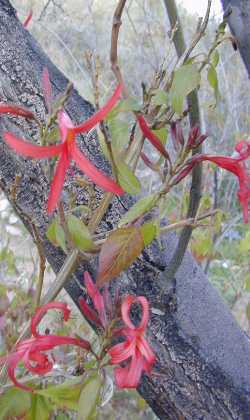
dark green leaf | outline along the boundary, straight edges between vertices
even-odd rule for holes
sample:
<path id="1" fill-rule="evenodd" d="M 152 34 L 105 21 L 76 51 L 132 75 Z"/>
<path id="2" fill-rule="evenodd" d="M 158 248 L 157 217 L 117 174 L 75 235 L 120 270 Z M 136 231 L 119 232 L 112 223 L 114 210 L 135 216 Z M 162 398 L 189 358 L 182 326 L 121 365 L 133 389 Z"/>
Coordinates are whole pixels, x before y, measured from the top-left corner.
<path id="1" fill-rule="evenodd" d="M 32 420 L 36 419 L 43 420 L 48 420 L 50 419 L 50 415 L 54 408 L 50 403 L 47 398 L 45 398 L 42 396 L 34 394 L 32 394 L 31 399 L 32 399 L 30 411 L 25 415 L 25 420 Z"/>

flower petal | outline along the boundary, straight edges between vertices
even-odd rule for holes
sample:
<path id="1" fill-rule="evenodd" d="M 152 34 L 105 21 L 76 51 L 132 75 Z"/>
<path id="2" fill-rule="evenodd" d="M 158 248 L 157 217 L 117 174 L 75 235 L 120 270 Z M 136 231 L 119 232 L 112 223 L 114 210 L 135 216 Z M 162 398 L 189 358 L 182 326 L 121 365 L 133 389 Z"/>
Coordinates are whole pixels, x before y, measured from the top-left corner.
<path id="1" fill-rule="evenodd" d="M 69 318 L 70 314 L 70 310 L 67 305 L 67 304 L 60 302 L 50 302 L 37 309 L 31 321 L 31 331 L 33 336 L 35 337 L 39 337 L 40 335 L 37 331 L 37 329 L 38 325 L 43 317 L 47 312 L 48 310 L 53 309 L 58 309 L 63 312 L 64 319 L 66 322 Z"/>
<path id="2" fill-rule="evenodd" d="M 146 120 L 145 119 L 142 115 L 138 115 L 137 118 L 140 127 L 144 135 L 159 152 L 168 160 L 170 160 L 169 155 L 167 151 L 160 140 L 151 130 L 147 124 Z"/>
<path id="3" fill-rule="evenodd" d="M 128 341 L 130 340 L 126 340 L 126 341 L 117 344 L 112 347 L 108 350 L 108 354 L 110 355 L 111 359 L 111 364 L 118 364 L 126 360 L 130 357 L 134 355 L 136 346 L 136 341 L 134 340 Z"/>
<path id="4" fill-rule="evenodd" d="M 106 323 L 106 313 L 105 309 L 103 296 L 101 294 L 99 290 L 93 281 L 90 275 L 86 270 L 84 273 L 84 282 L 86 286 L 88 295 L 90 296 L 93 302 L 94 306 L 97 311 L 99 315 L 99 317 L 103 327 L 105 327 Z"/>
<path id="5" fill-rule="evenodd" d="M 62 145 L 42 146 L 35 145 L 27 142 L 22 139 L 15 136 L 9 132 L 4 132 L 3 137 L 8 146 L 15 150 L 19 154 L 26 157 L 39 158 L 46 158 L 53 157 L 59 155 L 62 151 Z"/>
<path id="6" fill-rule="evenodd" d="M 147 299 L 143 296 L 138 296 L 140 297 L 129 295 L 123 300 L 121 308 L 122 318 L 124 322 L 127 327 L 133 330 L 142 331 L 144 331 L 147 326 L 149 319 L 149 304 Z M 138 327 L 135 326 L 132 322 L 130 318 L 130 313 L 131 307 L 134 303 L 138 303 L 137 302 L 141 304 L 142 308 L 142 318 L 140 323 Z"/>
<path id="7" fill-rule="evenodd" d="M 90 307 L 82 296 L 80 296 L 78 300 L 79 305 L 82 312 L 85 317 L 89 320 L 93 322 L 97 325 L 101 327 L 102 325 L 102 324 L 95 311 Z"/>
<path id="8" fill-rule="evenodd" d="M 72 158 L 74 159 L 78 167 L 97 185 L 107 191 L 117 195 L 121 195 L 125 192 L 123 190 L 117 183 L 97 169 L 80 151 L 75 144 L 72 145 L 71 154 Z"/>
<path id="9" fill-rule="evenodd" d="M 156 359 L 156 357 L 153 351 L 149 345 L 146 339 L 142 336 L 141 336 L 137 338 L 137 347 L 139 351 L 145 359 L 150 365 L 153 365 L 155 363 Z"/>
<path id="10" fill-rule="evenodd" d="M 68 158 L 68 153 L 66 149 L 64 147 L 64 150 L 57 164 L 53 180 L 51 184 L 50 192 L 49 194 L 47 208 L 48 214 L 51 214 L 55 209 L 59 201 L 61 193 L 63 189 L 63 186 L 66 175 L 67 169 L 69 168 L 70 162 Z M 64 143 L 63 146 L 66 146 L 66 143 Z"/>
<path id="11" fill-rule="evenodd" d="M 26 29 L 28 26 L 32 18 L 33 14 L 32 8 L 31 10 L 30 10 L 28 15 L 23 23 L 23 27 Z"/>
<path id="12" fill-rule="evenodd" d="M 139 384 L 144 368 L 144 364 L 143 359 L 139 353 L 138 351 L 132 358 L 132 359 L 129 365 L 124 368 L 118 368 L 114 369 L 116 383 L 119 388 L 137 388 Z"/>
<path id="13" fill-rule="evenodd" d="M 94 127 L 98 123 L 103 120 L 112 109 L 120 98 L 123 87 L 120 83 L 116 89 L 114 93 L 107 103 L 106 105 L 105 105 L 91 117 L 81 124 L 77 126 L 75 126 L 73 130 L 75 134 L 88 131 L 89 130 Z"/>

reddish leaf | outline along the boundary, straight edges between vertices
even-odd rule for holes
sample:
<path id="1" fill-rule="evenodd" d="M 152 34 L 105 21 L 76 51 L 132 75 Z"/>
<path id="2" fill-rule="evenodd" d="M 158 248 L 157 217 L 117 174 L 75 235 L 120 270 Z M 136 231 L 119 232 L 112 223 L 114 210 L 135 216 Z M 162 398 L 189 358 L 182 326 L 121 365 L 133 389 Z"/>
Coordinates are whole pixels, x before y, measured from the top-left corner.
<path id="1" fill-rule="evenodd" d="M 32 119 L 36 120 L 36 116 L 29 110 L 23 107 L 6 103 L 0 103 L 0 114 L 10 113 L 11 114 L 16 116 L 20 116 L 28 119 Z"/>
<path id="2" fill-rule="evenodd" d="M 139 227 L 131 226 L 132 227 L 118 229 L 108 237 L 101 249 L 99 260 L 99 270 L 97 280 L 98 286 L 101 286 L 115 277 L 119 275 L 122 271 L 126 270 L 141 253 L 144 247 L 143 236 Z"/>

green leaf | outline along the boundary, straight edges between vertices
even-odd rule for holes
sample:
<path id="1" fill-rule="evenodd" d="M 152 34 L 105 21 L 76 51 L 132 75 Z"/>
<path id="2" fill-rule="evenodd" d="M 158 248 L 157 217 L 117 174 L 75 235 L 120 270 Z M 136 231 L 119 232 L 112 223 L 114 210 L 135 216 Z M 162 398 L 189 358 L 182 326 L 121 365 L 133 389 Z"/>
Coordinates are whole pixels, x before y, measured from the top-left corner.
<path id="1" fill-rule="evenodd" d="M 98 405 L 101 390 L 102 386 L 102 379 L 100 375 L 96 373 L 96 374 L 89 377 L 84 384 L 80 395 L 78 409 L 78 415 L 77 420 L 91 420 L 96 412 L 96 409 Z"/>
<path id="2" fill-rule="evenodd" d="M 218 50 L 217 50 L 213 51 L 213 52 L 211 56 L 211 61 L 212 65 L 216 68 L 219 62 L 220 58 L 220 56 Z"/>
<path id="3" fill-rule="evenodd" d="M 180 115 L 183 113 L 184 101 L 187 95 L 197 88 L 200 83 L 200 74 L 195 64 L 186 64 L 181 67 L 174 72 L 174 76 L 172 84 L 170 91 L 170 95 L 172 106 L 175 112 Z"/>
<path id="4" fill-rule="evenodd" d="M 129 223 L 135 220 L 153 208 L 158 197 L 158 195 L 156 194 L 151 194 L 150 196 L 144 197 L 134 204 L 128 211 L 121 219 L 118 225 L 120 227 Z"/>
<path id="5" fill-rule="evenodd" d="M 71 380 L 59 385 L 53 386 L 49 386 L 45 389 L 39 390 L 36 393 L 50 399 L 55 405 L 61 408 L 66 408 L 70 410 L 78 410 L 78 401 L 81 393 L 82 387 L 81 379 L 77 379 Z"/>
<path id="6" fill-rule="evenodd" d="M 246 311 L 248 320 L 250 320 L 250 303 L 248 303 Z"/>
<path id="7" fill-rule="evenodd" d="M 107 121 L 109 121 L 116 117 L 120 112 L 139 111 L 143 108 L 142 107 L 138 101 L 137 98 L 131 97 L 128 98 L 119 102 L 119 104 L 115 107 L 113 109 L 108 115 L 106 118 Z"/>
<path id="8" fill-rule="evenodd" d="M 47 399 L 42 396 L 34 394 L 32 394 L 31 399 L 32 399 L 30 411 L 25 415 L 25 420 L 32 420 L 36 419 L 43 420 L 48 420 L 50 419 L 50 415 L 54 408 Z"/>
<path id="9" fill-rule="evenodd" d="M 75 216 L 74 215 L 70 215 L 66 217 L 67 224 L 71 239 L 75 246 L 81 250 L 86 251 L 92 249 L 94 246 L 93 239 L 92 241 L 91 235 L 88 229 L 82 221 Z"/>
<path id="10" fill-rule="evenodd" d="M 141 186 L 139 181 L 127 164 L 116 158 L 115 157 L 115 162 L 116 164 L 118 181 L 122 188 L 128 193 L 132 195 L 136 195 L 140 193 L 141 189 Z"/>
<path id="11" fill-rule="evenodd" d="M 147 246 L 154 240 L 157 235 L 157 229 L 156 224 L 154 220 L 151 221 L 146 223 L 141 226 L 142 236 L 143 234 L 144 245 Z"/>
<path id="12" fill-rule="evenodd" d="M 239 252 L 243 254 L 244 254 L 250 251 L 250 232 L 247 232 L 244 238 L 240 241 L 239 246 Z"/>
<path id="13" fill-rule="evenodd" d="M 0 420 L 10 420 L 16 417 L 20 417 L 27 413 L 31 406 L 31 394 L 18 388 L 11 388 L 4 393 L 0 395 Z"/>
<path id="14" fill-rule="evenodd" d="M 168 96 L 165 90 L 158 89 L 155 91 L 155 95 L 153 96 L 152 103 L 156 106 L 167 105 L 168 101 Z"/>
<path id="15" fill-rule="evenodd" d="M 99 258 L 99 267 L 97 281 L 99 286 L 100 286 L 118 276 L 122 271 L 126 270 L 141 253 L 144 247 L 144 241 L 140 227 L 132 226 L 130 227 L 118 229 L 109 235 L 109 236 L 102 246 Z"/>
<path id="16" fill-rule="evenodd" d="M 155 130 L 152 130 L 157 136 L 161 141 L 164 144 L 162 145 L 166 145 L 167 140 L 168 132 L 167 128 L 163 127 L 163 128 Z"/>
<path id="17" fill-rule="evenodd" d="M 129 134 L 128 136 L 129 128 L 129 124 L 126 122 L 120 119 L 112 119 L 114 120 L 110 121 L 108 125 L 110 133 L 112 140 L 112 148 L 115 148 L 119 150 L 119 151 L 123 149 L 127 146 L 129 139 Z"/>
<path id="18" fill-rule="evenodd" d="M 98 137 L 101 150 L 105 157 L 108 161 L 111 161 L 111 158 L 109 150 L 107 145 L 103 134 L 101 130 L 99 128 L 98 130 Z"/>
<path id="19" fill-rule="evenodd" d="M 250 291 L 250 275 L 248 275 L 245 279 L 245 287 L 247 291 Z"/>
<path id="20" fill-rule="evenodd" d="M 58 246 L 62 248 L 64 252 L 66 252 L 66 248 L 65 235 L 64 231 L 62 227 L 59 222 L 59 218 L 55 218 L 49 226 L 47 231 L 46 234 L 47 238 L 56 246 L 58 247 Z"/>
<path id="21" fill-rule="evenodd" d="M 213 88 L 214 92 L 215 98 L 218 99 L 219 90 L 218 89 L 218 81 L 217 74 L 216 70 L 214 66 L 210 65 L 209 70 L 208 68 L 207 78 L 210 85 Z"/>

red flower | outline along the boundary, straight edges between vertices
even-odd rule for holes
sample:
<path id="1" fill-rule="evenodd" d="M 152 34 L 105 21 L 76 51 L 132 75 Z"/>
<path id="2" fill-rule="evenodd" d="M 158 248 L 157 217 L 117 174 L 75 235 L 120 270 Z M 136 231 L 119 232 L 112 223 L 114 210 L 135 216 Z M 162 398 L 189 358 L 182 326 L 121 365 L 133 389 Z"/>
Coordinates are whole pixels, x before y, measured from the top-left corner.
<path id="1" fill-rule="evenodd" d="M 136 297 L 128 295 L 124 300 L 121 307 L 122 317 L 126 327 L 121 330 L 121 335 L 127 339 L 123 342 L 115 345 L 107 351 L 111 357 L 111 364 L 118 364 L 126 360 L 131 359 L 126 367 L 119 368 L 115 368 L 115 375 L 116 383 L 119 388 L 137 388 L 143 371 L 150 373 L 155 362 L 156 358 L 144 335 L 149 319 L 149 305 L 147 300 L 144 296 Z M 130 318 L 130 310 L 132 305 L 138 301 L 142 307 L 142 318 L 139 326 L 135 327 Z"/>
<path id="2" fill-rule="evenodd" d="M 139 125 L 144 135 L 159 152 L 168 160 L 170 160 L 169 154 L 163 145 L 161 141 L 153 132 L 149 127 L 145 119 L 142 115 L 138 115 L 137 118 Z"/>
<path id="3" fill-rule="evenodd" d="M 96 309 L 97 313 L 88 305 L 85 299 L 81 296 L 79 299 L 79 304 L 81 308 L 83 313 L 87 318 L 95 323 L 100 326 L 105 327 L 107 323 L 107 317 L 105 307 L 104 299 L 98 288 L 94 282 L 93 282 L 91 277 L 89 273 L 85 271 L 84 276 L 84 280 L 88 295 L 89 295 L 92 300 L 95 309 Z"/>
<path id="4" fill-rule="evenodd" d="M 248 223 L 249 218 L 248 215 L 248 203 L 250 199 L 250 176 L 247 168 L 244 161 L 250 156 L 250 144 L 244 141 L 240 141 L 235 147 L 235 151 L 233 157 L 210 155 L 195 155 L 192 159 L 188 161 L 186 166 L 177 176 L 174 181 L 175 185 L 179 182 L 191 171 L 195 164 L 204 161 L 209 161 L 214 163 L 220 167 L 229 171 L 235 174 L 238 178 L 239 183 L 238 198 L 240 202 L 242 207 L 244 223 Z"/>
<path id="5" fill-rule="evenodd" d="M 53 367 L 53 363 L 48 356 L 42 352 L 54 349 L 54 347 L 64 345 L 74 345 L 82 348 L 88 351 L 91 351 L 91 347 L 89 342 L 85 340 L 66 336 L 48 335 L 40 335 L 37 331 L 37 327 L 41 319 L 48 309 L 59 309 L 63 311 L 64 319 L 67 320 L 69 316 L 70 310 L 68 309 L 66 304 L 57 302 L 52 302 L 38 309 L 36 313 L 32 319 L 31 326 L 32 333 L 34 337 L 23 341 L 17 344 L 14 351 L 4 358 L 0 359 L 0 364 L 7 363 L 8 365 L 8 374 L 14 385 L 30 392 L 33 392 L 33 390 L 19 382 L 16 378 L 15 374 L 15 370 L 18 364 L 22 362 L 28 371 L 39 375 L 43 375 L 49 372 Z"/>
<path id="6" fill-rule="evenodd" d="M 33 14 L 32 8 L 31 10 L 30 10 L 28 15 L 23 23 L 24 28 L 27 29 L 28 26 L 32 18 Z"/>
<path id="7" fill-rule="evenodd" d="M 119 185 L 96 168 L 84 155 L 79 149 L 76 144 L 76 135 L 89 130 L 94 127 L 97 123 L 104 119 L 117 102 L 121 94 L 122 88 L 120 84 L 116 89 L 113 95 L 107 104 L 82 124 L 74 126 L 68 115 L 63 110 L 59 114 L 59 127 L 61 135 L 61 144 L 49 146 L 37 146 L 29 143 L 19 138 L 8 132 L 4 133 L 4 139 L 8 145 L 21 155 L 34 158 L 47 158 L 54 157 L 59 155 L 60 157 L 57 164 L 54 177 L 52 182 L 48 200 L 48 213 L 51 214 L 55 209 L 58 203 L 63 187 L 65 176 L 71 160 L 74 160 L 77 166 L 94 182 L 105 190 L 113 193 L 119 195 L 123 194 L 123 190 Z M 47 86 L 47 93 L 50 93 Z"/>

